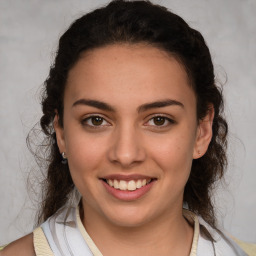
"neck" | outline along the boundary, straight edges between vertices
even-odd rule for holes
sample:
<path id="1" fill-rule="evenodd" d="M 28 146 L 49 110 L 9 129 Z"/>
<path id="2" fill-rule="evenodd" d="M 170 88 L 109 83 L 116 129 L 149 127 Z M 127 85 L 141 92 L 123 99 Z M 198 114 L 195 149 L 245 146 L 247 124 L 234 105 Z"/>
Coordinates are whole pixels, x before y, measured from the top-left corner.
<path id="1" fill-rule="evenodd" d="M 121 251 L 123 256 L 130 255 L 148 255 L 146 256 L 155 255 L 189 255 L 193 237 L 193 229 L 184 218 L 182 214 L 182 208 L 179 212 L 175 211 L 164 215 L 157 219 L 141 225 L 139 226 L 130 227 L 118 226 L 105 219 L 87 206 L 84 210 L 86 218 L 82 218 L 82 221 L 92 239 L 104 256 L 112 255 L 110 256 L 120 255 Z"/>

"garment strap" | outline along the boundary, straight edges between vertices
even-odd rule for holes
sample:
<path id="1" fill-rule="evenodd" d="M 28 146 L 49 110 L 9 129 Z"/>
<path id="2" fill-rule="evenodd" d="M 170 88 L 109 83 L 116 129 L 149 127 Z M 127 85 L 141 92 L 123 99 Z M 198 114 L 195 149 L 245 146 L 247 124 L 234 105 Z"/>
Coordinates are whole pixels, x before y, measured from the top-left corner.
<path id="1" fill-rule="evenodd" d="M 54 255 L 49 245 L 47 240 L 41 227 L 37 227 L 33 232 L 33 241 L 34 247 L 36 254 L 36 256 L 54 256 Z"/>
<path id="2" fill-rule="evenodd" d="M 198 250 L 197 252 L 198 256 L 205 255 L 207 255 L 207 253 L 212 253 L 208 255 L 220 256 L 224 255 L 241 256 L 248 256 L 230 237 L 223 232 L 217 229 L 214 229 L 201 218 L 199 218 L 200 226 L 200 234 L 198 242 Z"/>
<path id="3" fill-rule="evenodd" d="M 202 256 L 206 255 L 221 256 L 226 255 L 231 256 L 248 256 L 230 237 L 223 232 L 219 230 L 214 229 L 201 218 L 189 210 L 183 209 L 183 214 L 186 219 L 192 224 L 194 224 L 194 234 L 190 256 Z"/>
<path id="4" fill-rule="evenodd" d="M 68 208 L 63 208 L 41 225 L 42 229 L 34 230 L 34 243 L 37 256 L 90 256 L 103 256 L 82 225 L 79 214 L 79 209 L 74 207 L 70 207 Z M 194 224 L 194 234 L 190 256 L 203 256 L 207 255 L 220 256 L 226 255 L 233 256 L 248 256 L 235 242 L 222 232 L 214 229 L 201 218 L 189 211 L 185 210 L 184 209 L 183 214 L 188 221 Z M 37 237 L 37 234 L 41 234 L 40 232 L 44 233 L 45 239 L 49 244 L 49 248 L 43 247 L 39 245 L 40 241 Z"/>
<path id="5" fill-rule="evenodd" d="M 91 256 L 93 255 L 91 251 L 80 232 L 77 226 L 76 215 L 76 210 L 73 206 L 69 208 L 64 208 L 59 211 L 54 215 L 48 219 L 45 223 L 42 224 L 42 229 L 55 256 Z"/>

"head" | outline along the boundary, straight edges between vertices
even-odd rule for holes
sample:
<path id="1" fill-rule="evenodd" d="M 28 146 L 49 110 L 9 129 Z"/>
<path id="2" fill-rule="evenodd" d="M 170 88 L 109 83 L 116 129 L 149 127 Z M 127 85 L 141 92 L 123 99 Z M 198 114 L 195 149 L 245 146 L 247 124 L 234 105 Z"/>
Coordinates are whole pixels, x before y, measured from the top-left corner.
<path id="1" fill-rule="evenodd" d="M 206 117 L 210 118 L 212 132 L 206 148 L 194 155 L 187 179 L 184 185 L 183 202 L 187 204 L 189 208 L 200 215 L 214 227 L 215 219 L 213 205 L 211 199 L 212 188 L 216 181 L 222 177 L 226 163 L 226 145 L 227 125 L 222 116 L 223 101 L 221 91 L 216 87 L 213 66 L 209 50 L 201 34 L 197 31 L 189 27 L 187 23 L 180 17 L 161 6 L 154 5 L 147 1 L 113 1 L 108 5 L 83 16 L 72 24 L 60 39 L 55 62 L 51 68 L 49 76 L 45 83 L 45 89 L 42 101 L 43 113 L 41 120 L 41 128 L 50 141 L 49 163 L 44 199 L 40 218 L 43 220 L 49 217 L 67 202 L 75 187 L 73 180 L 70 173 L 69 165 L 63 165 L 59 147 L 56 138 L 56 134 L 53 128 L 53 123 L 59 127 L 65 129 L 65 99 L 69 84 L 69 79 L 78 64 L 101 53 L 111 55 L 111 49 L 115 51 L 121 50 L 121 56 L 125 48 L 129 52 L 143 52 L 144 57 L 162 54 L 168 60 L 181 68 L 186 77 L 188 88 L 194 96 L 194 114 L 195 128 L 204 122 Z"/>

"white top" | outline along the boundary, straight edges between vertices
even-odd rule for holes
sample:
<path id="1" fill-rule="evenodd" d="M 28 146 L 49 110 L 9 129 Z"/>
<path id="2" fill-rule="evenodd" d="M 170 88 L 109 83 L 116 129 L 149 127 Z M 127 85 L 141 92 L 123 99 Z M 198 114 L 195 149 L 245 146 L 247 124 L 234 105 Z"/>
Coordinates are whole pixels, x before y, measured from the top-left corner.
<path id="1" fill-rule="evenodd" d="M 78 208 L 71 207 L 67 208 L 62 208 L 39 227 L 34 232 L 34 245 L 37 256 L 103 256 L 85 229 L 81 221 Z M 186 218 L 189 222 L 194 223 L 194 234 L 190 256 L 243 256 L 247 255 L 237 244 L 222 232 L 212 228 L 200 218 L 190 211 L 184 210 L 183 213 Z"/>

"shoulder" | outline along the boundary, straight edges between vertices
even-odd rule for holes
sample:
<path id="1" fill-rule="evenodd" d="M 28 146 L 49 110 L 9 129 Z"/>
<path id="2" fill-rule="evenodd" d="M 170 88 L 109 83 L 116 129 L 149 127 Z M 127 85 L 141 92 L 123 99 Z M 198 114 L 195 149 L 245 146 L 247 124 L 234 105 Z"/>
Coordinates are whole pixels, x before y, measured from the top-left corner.
<path id="1" fill-rule="evenodd" d="M 32 233 L 30 234 L 25 236 L 15 241 L 8 245 L 1 251 L 0 252 L 0 256 L 11 256 L 15 255 L 24 256 L 34 256 L 36 255 L 33 244 L 33 235 Z"/>

